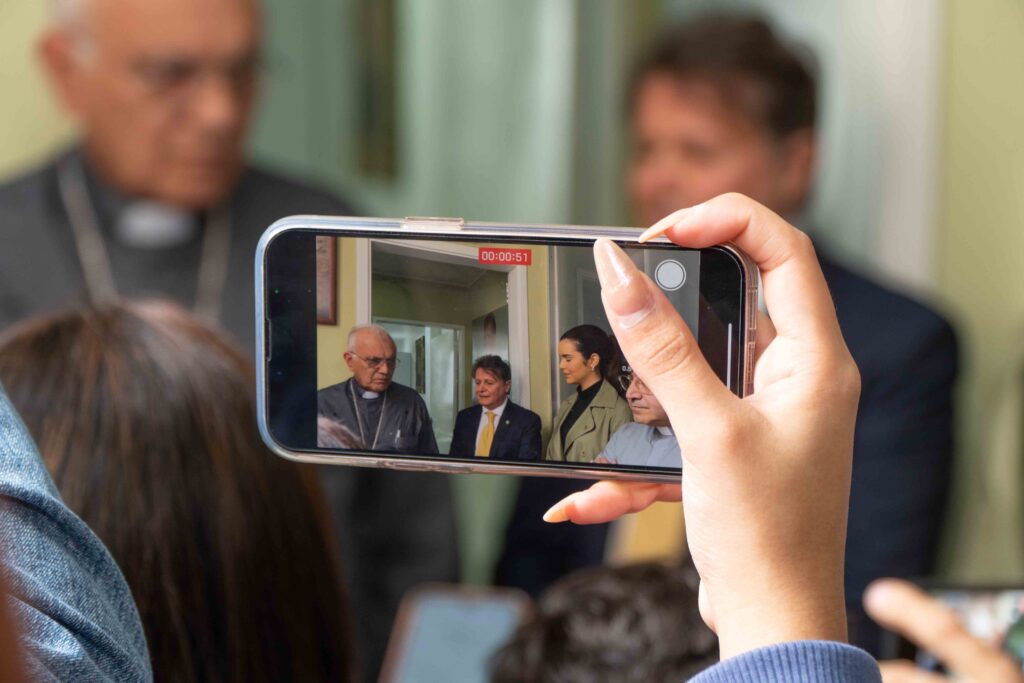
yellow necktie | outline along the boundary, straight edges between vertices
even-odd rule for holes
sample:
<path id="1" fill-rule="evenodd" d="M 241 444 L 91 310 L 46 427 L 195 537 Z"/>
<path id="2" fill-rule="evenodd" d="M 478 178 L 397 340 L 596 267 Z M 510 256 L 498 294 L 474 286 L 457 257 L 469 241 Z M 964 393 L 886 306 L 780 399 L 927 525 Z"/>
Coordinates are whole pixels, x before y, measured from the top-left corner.
<path id="1" fill-rule="evenodd" d="M 476 451 L 476 456 L 481 457 L 489 457 L 495 431 L 494 426 L 494 421 L 495 413 L 491 411 L 486 411 L 487 419 L 488 420 L 481 434 Z"/>

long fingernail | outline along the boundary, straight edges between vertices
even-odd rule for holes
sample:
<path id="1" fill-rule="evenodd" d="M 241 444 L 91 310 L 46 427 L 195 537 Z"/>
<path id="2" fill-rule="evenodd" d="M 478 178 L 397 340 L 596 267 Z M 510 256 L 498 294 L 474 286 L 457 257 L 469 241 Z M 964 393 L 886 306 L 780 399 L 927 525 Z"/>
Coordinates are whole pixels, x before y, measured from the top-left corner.
<path id="1" fill-rule="evenodd" d="M 638 238 L 638 242 L 643 243 L 655 238 L 663 235 L 671 228 L 678 224 L 686 215 L 687 209 L 673 213 L 658 221 L 643 232 Z"/>
<path id="2" fill-rule="evenodd" d="M 558 502 L 545 512 L 543 516 L 543 521 L 550 523 L 559 523 L 567 521 L 569 519 L 567 511 L 569 501 L 569 497 Z"/>
<path id="3" fill-rule="evenodd" d="M 606 292 L 612 292 L 629 285 L 631 281 L 635 279 L 637 272 L 636 267 L 622 249 L 606 238 L 601 238 L 595 244 L 595 261 L 602 290 Z"/>
<path id="4" fill-rule="evenodd" d="M 654 300 L 646 284 L 635 265 L 621 249 L 608 239 L 600 239 L 595 244 L 595 260 L 602 289 L 602 298 L 607 304 L 610 312 L 615 315 L 620 326 L 627 329 L 636 325 L 654 309 Z"/>

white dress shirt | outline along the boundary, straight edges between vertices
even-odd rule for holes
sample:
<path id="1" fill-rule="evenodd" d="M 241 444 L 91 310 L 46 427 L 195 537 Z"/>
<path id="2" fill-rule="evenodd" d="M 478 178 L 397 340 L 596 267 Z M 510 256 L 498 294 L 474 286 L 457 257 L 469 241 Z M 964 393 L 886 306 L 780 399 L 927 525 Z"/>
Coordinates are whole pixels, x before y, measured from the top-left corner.
<path id="1" fill-rule="evenodd" d="M 508 402 L 507 396 L 502 404 L 492 410 L 481 406 L 480 420 L 474 445 L 474 452 L 479 445 L 483 431 L 488 422 L 487 413 L 489 410 L 495 414 L 494 421 L 494 430 L 496 435 L 500 421 L 501 416 Z"/>

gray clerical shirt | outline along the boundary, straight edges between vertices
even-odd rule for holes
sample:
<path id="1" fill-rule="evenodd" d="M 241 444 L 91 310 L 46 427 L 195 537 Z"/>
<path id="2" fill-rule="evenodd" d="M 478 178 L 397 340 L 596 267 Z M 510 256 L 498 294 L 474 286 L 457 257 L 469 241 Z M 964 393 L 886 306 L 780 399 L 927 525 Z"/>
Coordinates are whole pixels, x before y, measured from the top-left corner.
<path id="1" fill-rule="evenodd" d="M 614 433 L 598 458 L 603 458 L 612 464 L 669 468 L 681 468 L 681 452 L 673 431 L 670 427 L 652 427 L 634 422 L 624 425 Z"/>
<path id="2" fill-rule="evenodd" d="M 318 414 L 339 422 L 360 438 L 367 450 L 423 455 L 439 453 L 426 405 L 417 392 L 409 387 L 393 382 L 385 391 L 368 398 L 365 391 L 352 379 L 350 379 L 318 391 Z"/>

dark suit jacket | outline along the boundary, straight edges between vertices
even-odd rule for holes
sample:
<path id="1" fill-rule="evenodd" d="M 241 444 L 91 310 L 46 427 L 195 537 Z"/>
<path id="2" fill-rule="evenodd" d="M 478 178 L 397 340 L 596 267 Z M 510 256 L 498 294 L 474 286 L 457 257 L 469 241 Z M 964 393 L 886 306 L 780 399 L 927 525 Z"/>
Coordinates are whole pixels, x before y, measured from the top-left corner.
<path id="1" fill-rule="evenodd" d="M 820 262 L 835 303 L 841 330 L 861 374 L 862 387 L 854 440 L 854 456 L 846 555 L 846 586 L 851 642 L 877 654 L 879 630 L 865 615 L 861 602 L 863 590 L 872 579 L 884 576 L 915 577 L 933 573 L 944 520 L 953 462 L 954 428 L 953 390 L 958 369 L 957 343 L 953 329 L 940 315 L 919 303 L 879 285 L 822 256 Z"/>
<path id="2" fill-rule="evenodd" d="M 538 461 L 542 460 L 541 445 L 541 421 L 538 415 L 508 400 L 496 429 L 489 457 L 494 460 L 515 461 Z M 477 433 L 483 408 L 478 404 L 459 411 L 456 420 L 449 455 L 453 457 L 475 458 Z"/>
<path id="3" fill-rule="evenodd" d="M 872 579 L 884 576 L 910 577 L 930 574 L 934 569 L 950 481 L 953 452 L 953 391 L 957 370 L 957 346 L 953 329 L 939 314 L 905 296 L 896 293 L 824 257 L 819 259 L 836 307 L 840 327 L 863 379 L 856 425 L 845 578 L 851 642 L 877 654 L 879 630 L 865 617 L 861 603 L 862 591 Z M 507 529 L 505 549 L 498 565 L 497 582 L 522 588 L 535 595 L 568 571 L 602 562 L 608 527 L 577 527 L 573 525 L 547 525 L 540 519 L 544 511 L 563 496 L 589 486 L 589 482 L 529 477 L 522 480 L 514 514 Z"/>
<path id="4" fill-rule="evenodd" d="M 457 581 L 458 571 L 454 510 L 449 481 L 444 475 L 404 473 L 352 467 L 325 466 L 319 469 L 338 539 L 353 606 L 365 681 L 375 681 L 400 598 L 408 589 L 425 581 Z M 0 330 L 21 319 L 85 303 L 85 290 L 67 216 L 60 200 L 55 161 L 0 186 Z M 294 214 L 351 215 L 351 207 L 326 192 L 250 166 L 245 170 L 229 202 L 232 241 L 220 323 L 251 353 L 254 333 L 253 260 L 257 243 L 264 230 L 277 219 Z M 191 307 L 196 285 L 201 236 L 184 246 L 165 250 L 137 250 L 117 243 L 112 237 L 102 190 L 90 175 L 89 187 L 107 244 L 117 285 L 125 296 L 160 295 Z"/>

